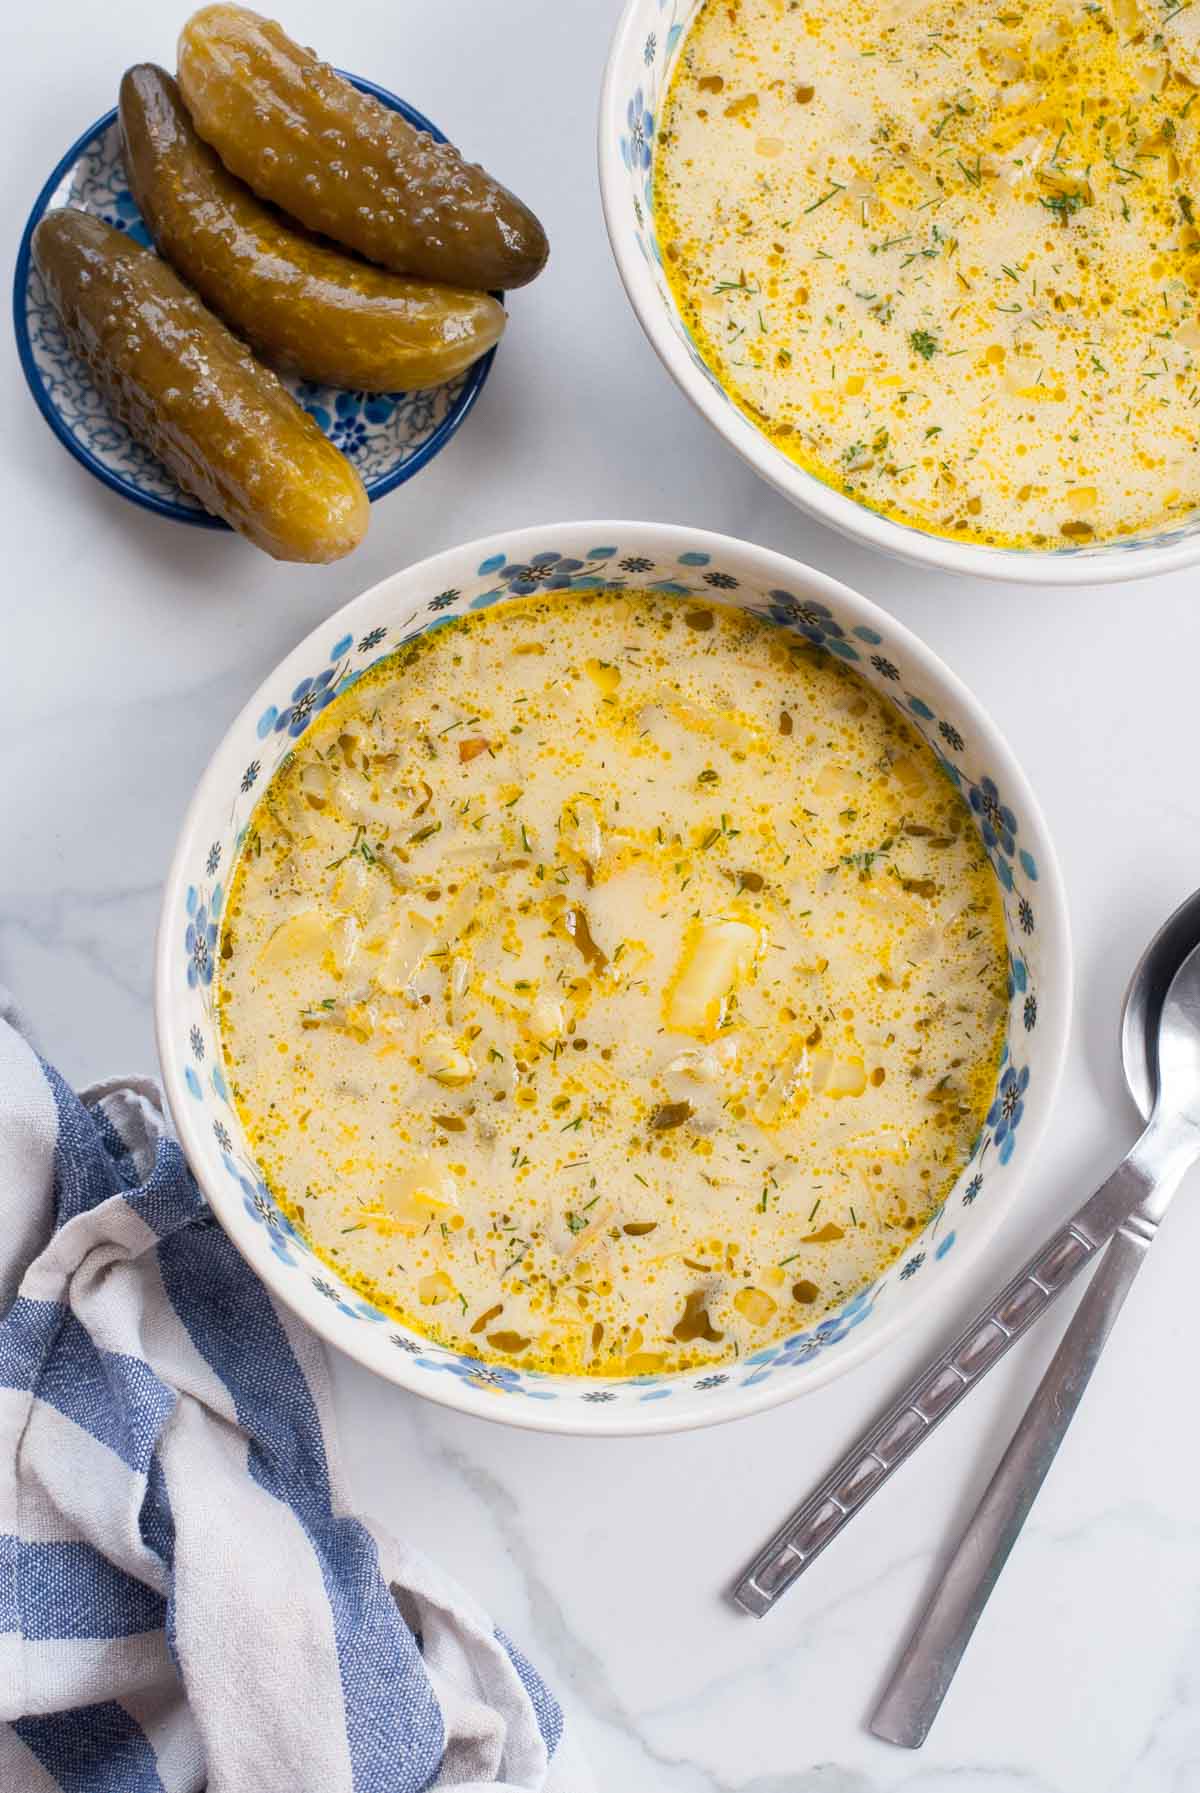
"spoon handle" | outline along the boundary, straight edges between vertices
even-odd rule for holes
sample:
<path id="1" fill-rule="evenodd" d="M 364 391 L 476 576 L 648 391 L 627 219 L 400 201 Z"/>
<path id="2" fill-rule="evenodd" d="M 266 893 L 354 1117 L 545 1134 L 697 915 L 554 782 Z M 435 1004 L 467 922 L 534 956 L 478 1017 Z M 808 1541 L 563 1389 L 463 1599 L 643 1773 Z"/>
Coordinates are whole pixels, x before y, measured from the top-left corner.
<path id="1" fill-rule="evenodd" d="M 1135 1276 L 1157 1232 L 1157 1222 L 1139 1208 L 1118 1229 L 1042 1381 L 908 1643 L 872 1719 L 870 1729 L 877 1737 L 910 1748 L 921 1747 L 936 1717 L 963 1654 L 1066 1433 Z"/>
<path id="2" fill-rule="evenodd" d="M 757 1555 L 731 1590 L 733 1600 L 751 1615 L 762 1617 L 884 1482 L 1040 1316 L 1136 1208 L 1155 1184 L 1161 1154 L 1158 1132 L 1153 1122 L 1121 1165 L 1063 1227 L 1039 1249 L 988 1306 L 976 1315 L 945 1352 L 918 1374 L 867 1433 L 848 1452 Z"/>

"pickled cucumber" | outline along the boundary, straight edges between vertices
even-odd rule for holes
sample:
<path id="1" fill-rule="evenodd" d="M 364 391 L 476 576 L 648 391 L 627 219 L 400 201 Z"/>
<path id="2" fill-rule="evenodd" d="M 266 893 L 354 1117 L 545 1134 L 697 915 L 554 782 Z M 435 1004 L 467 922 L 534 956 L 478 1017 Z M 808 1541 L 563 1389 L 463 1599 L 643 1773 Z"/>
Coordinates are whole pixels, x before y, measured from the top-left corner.
<path id="1" fill-rule="evenodd" d="M 277 559 L 326 563 L 351 551 L 366 533 L 369 501 L 357 473 L 280 384 L 177 277 L 164 261 L 94 216 L 67 207 L 46 213 L 33 233 L 33 257 L 72 346 L 126 426 L 204 506 Z"/>
<path id="2" fill-rule="evenodd" d="M 549 251 L 543 229 L 528 207 L 448 144 L 438 144 L 288 38 L 279 25 L 242 6 L 218 4 L 202 8 L 185 23 L 178 45 L 178 80 L 196 128 L 234 175 L 307 226 L 396 272 L 465 287 L 510 289 L 526 284 L 540 272 Z"/>
<path id="3" fill-rule="evenodd" d="M 292 227 L 225 169 L 212 149 L 197 137 L 174 80 L 162 69 L 145 63 L 128 70 L 121 83 L 119 112 L 125 164 L 132 193 L 160 251 L 210 306 L 272 366 L 320 383 L 378 392 L 434 388 L 461 372 L 496 343 L 506 322 L 503 306 L 484 293 L 412 281 L 370 266 Z"/>

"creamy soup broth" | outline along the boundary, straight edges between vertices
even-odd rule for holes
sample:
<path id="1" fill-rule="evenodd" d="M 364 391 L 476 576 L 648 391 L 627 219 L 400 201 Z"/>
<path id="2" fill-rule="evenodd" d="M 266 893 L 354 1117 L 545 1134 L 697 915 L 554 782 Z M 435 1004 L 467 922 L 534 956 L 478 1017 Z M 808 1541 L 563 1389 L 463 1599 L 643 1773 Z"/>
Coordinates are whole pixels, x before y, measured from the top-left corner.
<path id="1" fill-rule="evenodd" d="M 1185 521 L 1196 505 L 1200 244 L 1196 87 L 1200 57 L 1180 50 L 1175 21 L 1186 9 L 1114 0 L 707 0 L 683 42 L 660 123 L 654 168 L 657 232 L 676 300 L 701 352 L 739 406 L 795 461 L 867 506 L 936 533 L 991 545 L 1064 547 Z"/>
<path id="2" fill-rule="evenodd" d="M 486 1358 L 610 1377 L 723 1361 L 814 1322 L 880 1271 L 945 1195 L 969 1153 L 994 1088 L 1006 1009 L 1004 923 L 994 879 L 967 809 L 916 732 L 854 673 L 770 624 L 717 604 L 653 594 L 610 592 L 512 600 L 419 638 L 332 703 L 310 726 L 256 808 L 231 891 L 220 952 L 219 1009 L 228 1076 L 252 1149 L 273 1191 L 322 1256 L 370 1298 L 432 1337 Z"/>

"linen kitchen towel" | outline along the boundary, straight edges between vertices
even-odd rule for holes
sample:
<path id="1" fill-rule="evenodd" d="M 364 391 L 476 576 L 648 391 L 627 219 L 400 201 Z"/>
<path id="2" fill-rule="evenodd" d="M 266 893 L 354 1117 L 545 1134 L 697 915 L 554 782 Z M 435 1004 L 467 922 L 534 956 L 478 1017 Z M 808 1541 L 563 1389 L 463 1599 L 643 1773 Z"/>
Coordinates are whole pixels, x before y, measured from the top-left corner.
<path id="1" fill-rule="evenodd" d="M 532 1667 L 466 1594 L 418 1553 L 345 1510 L 332 1438 L 322 1345 L 273 1302 L 216 1224 L 166 1127 L 157 1087 L 132 1079 L 75 1095 L 22 1037 L 0 994 L 0 1789 L 21 1793 L 414 1793 L 433 1787 L 587 1793 L 591 1778 L 571 1760 L 559 1707 Z"/>

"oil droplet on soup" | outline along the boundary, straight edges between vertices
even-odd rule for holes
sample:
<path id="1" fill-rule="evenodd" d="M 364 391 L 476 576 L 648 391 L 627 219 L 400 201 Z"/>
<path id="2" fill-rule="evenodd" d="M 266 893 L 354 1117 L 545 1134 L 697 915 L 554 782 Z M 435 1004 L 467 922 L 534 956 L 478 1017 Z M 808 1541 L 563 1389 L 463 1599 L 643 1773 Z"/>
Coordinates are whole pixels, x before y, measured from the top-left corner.
<path id="1" fill-rule="evenodd" d="M 726 1361 L 819 1319 L 880 1271 L 946 1193 L 969 1154 L 995 1084 L 1006 1009 L 1003 915 L 994 878 L 968 811 L 915 730 L 851 670 L 747 613 L 649 593 L 603 592 L 513 600 L 419 638 L 373 670 L 314 719 L 256 807 L 231 888 L 216 986 L 224 1057 L 236 1106 L 265 1179 L 320 1255 L 374 1301 L 434 1339 L 488 1359 L 608 1377 Z"/>
<path id="2" fill-rule="evenodd" d="M 695 343 L 732 398 L 788 457 L 867 506 L 934 534 L 994 545 L 1067 548 L 1181 523 L 1196 507 L 1200 257 L 1196 61 L 1181 46 L 1191 15 L 1144 0 L 1021 0 L 1000 10 L 985 0 L 707 0 L 677 58 L 655 141 L 655 223 L 667 276 Z"/>

